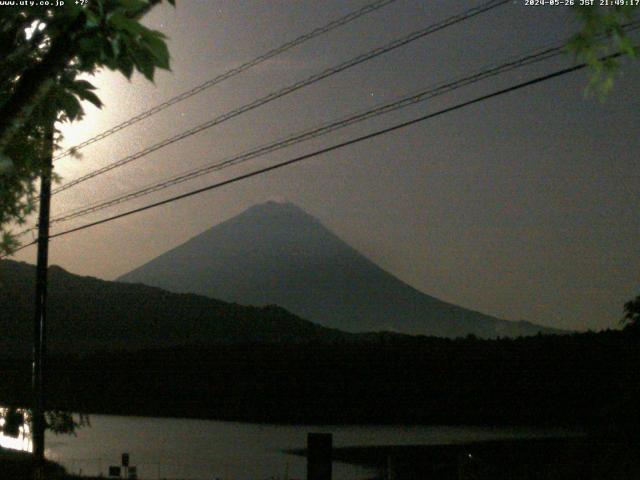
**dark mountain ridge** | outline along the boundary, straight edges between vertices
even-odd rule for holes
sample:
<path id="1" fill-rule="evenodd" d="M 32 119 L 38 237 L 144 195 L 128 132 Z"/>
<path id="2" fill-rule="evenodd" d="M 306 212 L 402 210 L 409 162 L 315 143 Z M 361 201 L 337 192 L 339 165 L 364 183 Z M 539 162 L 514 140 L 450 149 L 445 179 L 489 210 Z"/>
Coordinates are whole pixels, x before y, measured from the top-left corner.
<path id="1" fill-rule="evenodd" d="M 72 274 L 57 266 L 52 266 L 49 271 L 47 343 L 49 351 L 58 352 L 82 352 L 100 350 L 135 350 L 183 345 L 209 345 L 217 343 L 259 342 L 278 343 L 349 341 L 351 336 L 342 332 L 319 326 L 298 317 L 277 306 L 246 307 L 192 294 L 177 294 L 153 287 L 112 282 Z M 34 296 L 35 266 L 3 259 L 0 263 L 0 337 L 0 350 L 5 353 L 24 354 L 31 351 Z"/>
<path id="2" fill-rule="evenodd" d="M 414 335 L 418 334 L 453 338 L 472 334 L 482 338 L 510 337 L 561 332 L 523 321 L 517 322 L 503 320 L 445 302 L 421 292 L 380 268 L 324 227 L 317 219 L 290 203 L 267 202 L 250 208 L 239 215 L 212 228 L 120 277 L 119 281 L 148 284 L 175 292 L 189 292 L 238 303 L 254 305 L 277 304 L 298 315 L 321 325 L 350 332 L 391 331 Z"/>
<path id="3" fill-rule="evenodd" d="M 471 337 L 452 339 L 384 333 L 348 334 L 309 323 L 278 307 L 244 307 L 190 294 L 176 294 L 143 285 L 130 285 L 71 274 L 58 267 L 51 267 L 48 329 L 47 390 L 51 408 L 98 413 L 175 416 L 251 421 L 307 423 L 563 424 L 616 424 L 638 431 L 638 336 L 635 330 L 565 335 L 543 335 L 516 339 L 480 340 Z M 27 405 L 30 398 L 30 362 L 34 266 L 18 262 L 0 260 L 0 405 Z"/>

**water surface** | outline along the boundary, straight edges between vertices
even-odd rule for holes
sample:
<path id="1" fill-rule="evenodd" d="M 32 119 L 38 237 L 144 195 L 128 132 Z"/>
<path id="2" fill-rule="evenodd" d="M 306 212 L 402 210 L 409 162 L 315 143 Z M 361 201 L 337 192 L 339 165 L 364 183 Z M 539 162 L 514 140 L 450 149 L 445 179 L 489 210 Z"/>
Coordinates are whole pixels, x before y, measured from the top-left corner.
<path id="1" fill-rule="evenodd" d="M 108 465 L 120 465 L 121 452 L 129 452 L 131 464 L 137 466 L 139 478 L 167 478 L 257 480 L 276 478 L 306 478 L 306 459 L 285 452 L 285 450 L 305 448 L 307 432 L 331 432 L 335 447 L 382 445 L 411 445 L 452 444 L 486 440 L 532 438 L 567 435 L 567 431 L 544 429 L 518 428 L 495 428 L 448 426 L 332 426 L 258 424 L 202 420 L 91 415 L 91 427 L 80 429 L 75 436 L 58 436 L 47 434 L 46 456 L 62 464 L 72 472 L 106 476 Z M 334 462 L 333 478 L 337 480 L 350 480 L 370 478 L 377 472 L 358 466 Z"/>

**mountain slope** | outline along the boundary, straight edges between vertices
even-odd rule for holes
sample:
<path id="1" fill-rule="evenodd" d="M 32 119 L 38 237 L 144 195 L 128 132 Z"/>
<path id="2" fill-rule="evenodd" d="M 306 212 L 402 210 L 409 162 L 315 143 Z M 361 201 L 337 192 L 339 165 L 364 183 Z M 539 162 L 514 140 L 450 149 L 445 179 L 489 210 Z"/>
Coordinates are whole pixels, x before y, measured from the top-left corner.
<path id="1" fill-rule="evenodd" d="M 190 292 L 239 303 L 256 305 L 278 304 L 302 317 L 322 325 L 350 332 L 378 331 L 385 330 L 409 334 L 421 334 L 448 337 L 471 335 L 486 337 L 530 335 L 551 330 L 526 322 L 509 322 L 444 302 L 418 291 L 380 268 L 337 237 L 314 218 L 294 205 L 269 202 L 251 208 L 237 216 L 212 228 L 119 278 L 120 281 L 152 285 L 176 292 Z"/>
<path id="2" fill-rule="evenodd" d="M 350 335 L 316 325 L 301 319 L 281 308 L 273 305 L 261 308 L 240 306 L 192 294 L 178 294 L 143 285 L 133 285 L 74 275 L 54 265 L 49 271 L 47 341 L 49 350 L 63 352 L 84 352 L 98 350 L 134 350 L 184 345 L 209 345 L 217 343 L 260 342 L 290 343 L 314 341 L 340 341 L 350 339 Z M 31 351 L 34 296 L 35 267 L 26 263 L 0 260 L 0 352 L 26 354 Z"/>

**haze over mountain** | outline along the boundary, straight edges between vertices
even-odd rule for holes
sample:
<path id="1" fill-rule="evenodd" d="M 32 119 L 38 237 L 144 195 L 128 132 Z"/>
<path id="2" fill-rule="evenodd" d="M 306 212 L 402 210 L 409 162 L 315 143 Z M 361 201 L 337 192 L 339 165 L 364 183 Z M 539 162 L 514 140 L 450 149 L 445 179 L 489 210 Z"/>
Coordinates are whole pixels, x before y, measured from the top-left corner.
<path id="1" fill-rule="evenodd" d="M 316 219 L 291 203 L 268 202 L 250 208 L 239 215 L 212 228 L 120 277 L 119 281 L 144 284 L 184 293 L 188 292 L 236 303 L 254 305 L 277 304 L 298 315 L 321 325 L 349 332 L 385 331 L 446 337 L 464 336 L 471 334 L 485 338 L 528 335 L 554 331 L 528 322 L 515 322 L 503 320 L 445 302 L 416 290 L 370 261 L 331 232 Z"/>

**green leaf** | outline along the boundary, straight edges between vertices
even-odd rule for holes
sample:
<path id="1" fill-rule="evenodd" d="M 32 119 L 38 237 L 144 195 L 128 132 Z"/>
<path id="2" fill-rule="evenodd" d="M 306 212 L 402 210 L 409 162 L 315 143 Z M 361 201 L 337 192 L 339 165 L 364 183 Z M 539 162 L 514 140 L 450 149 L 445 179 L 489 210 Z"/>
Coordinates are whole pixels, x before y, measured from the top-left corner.
<path id="1" fill-rule="evenodd" d="M 137 21 L 129 18 L 124 15 L 120 13 L 114 13 L 108 20 L 109 25 L 115 29 L 127 32 L 134 36 L 141 35 L 147 30 L 144 26 Z"/>
<path id="2" fill-rule="evenodd" d="M 85 80 L 75 80 L 70 86 L 74 91 L 78 92 L 88 90 L 96 90 L 95 86 L 89 82 Z"/>
<path id="3" fill-rule="evenodd" d="M 120 37 L 116 36 L 110 40 L 112 52 L 115 59 L 116 58 L 120 55 L 120 50 L 121 52 L 119 38 Z"/>
<path id="4" fill-rule="evenodd" d="M 0 152 L 0 175 L 5 174 L 9 172 L 13 169 L 13 161 L 7 156 Z"/>
<path id="5" fill-rule="evenodd" d="M 102 108 L 103 104 L 98 96 L 92 92 L 88 90 L 86 90 L 81 93 L 78 93 L 81 99 L 88 101 L 98 108 Z"/>
<path id="6" fill-rule="evenodd" d="M 132 43 L 131 48 L 131 55 L 135 65 L 138 70 L 149 80 L 153 82 L 155 69 L 155 59 L 151 53 L 146 49 Z"/>
<path id="7" fill-rule="evenodd" d="M 636 48 L 630 38 L 626 36 L 624 36 L 619 39 L 619 47 L 622 52 L 628 55 L 633 58 L 635 57 L 637 53 Z"/>
<path id="8" fill-rule="evenodd" d="M 89 101 L 97 107 L 100 108 L 102 107 L 102 103 L 98 96 L 92 91 L 97 88 L 92 84 L 85 80 L 77 80 L 73 81 L 68 81 L 62 84 L 68 91 L 73 93 L 83 100 Z"/>
<path id="9" fill-rule="evenodd" d="M 96 13 L 89 9 L 86 9 L 85 13 L 86 21 L 86 26 L 89 28 L 97 28 L 100 24 L 100 20 Z"/>
<path id="10" fill-rule="evenodd" d="M 59 97 L 60 106 L 69 121 L 73 121 L 80 118 L 83 112 L 81 105 L 77 98 L 73 95 L 68 93 L 62 93 Z"/>
<path id="11" fill-rule="evenodd" d="M 78 56 L 80 69 L 83 71 L 91 70 L 95 68 L 95 64 L 99 62 L 102 50 L 101 41 L 100 37 L 96 36 L 89 38 L 82 38 L 79 42 L 79 47 Z"/>
<path id="12" fill-rule="evenodd" d="M 156 61 L 156 65 L 160 68 L 168 70 L 170 69 L 169 61 L 170 55 L 166 43 L 158 36 L 155 31 L 150 34 L 144 35 L 141 42 L 147 47 L 148 51 L 152 54 Z"/>
<path id="13" fill-rule="evenodd" d="M 134 69 L 134 64 L 131 58 L 127 56 L 122 56 L 118 61 L 118 68 L 126 77 L 126 78 L 130 80 Z"/>
<path id="14" fill-rule="evenodd" d="M 132 14 L 137 14 L 142 11 L 143 11 L 150 5 L 146 2 L 141 0 L 120 0 L 120 4 L 127 10 Z"/>

